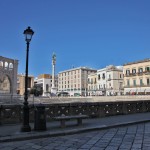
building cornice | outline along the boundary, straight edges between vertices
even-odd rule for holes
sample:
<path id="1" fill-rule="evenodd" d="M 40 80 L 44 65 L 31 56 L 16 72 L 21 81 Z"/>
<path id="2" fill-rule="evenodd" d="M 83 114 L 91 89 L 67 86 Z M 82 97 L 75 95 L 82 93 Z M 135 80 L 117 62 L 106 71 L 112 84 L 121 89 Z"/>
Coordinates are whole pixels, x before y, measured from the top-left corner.
<path id="1" fill-rule="evenodd" d="M 147 62 L 150 62 L 150 58 L 142 60 L 139 61 L 131 62 L 130 62 L 123 65 L 124 66 L 135 64 Z"/>
<path id="2" fill-rule="evenodd" d="M 70 71 L 79 70 L 79 69 L 84 70 L 95 71 L 96 72 L 98 70 L 86 67 L 76 67 L 78 68 L 74 68 L 66 70 L 59 72 L 60 73 L 58 74 L 63 73 Z"/>

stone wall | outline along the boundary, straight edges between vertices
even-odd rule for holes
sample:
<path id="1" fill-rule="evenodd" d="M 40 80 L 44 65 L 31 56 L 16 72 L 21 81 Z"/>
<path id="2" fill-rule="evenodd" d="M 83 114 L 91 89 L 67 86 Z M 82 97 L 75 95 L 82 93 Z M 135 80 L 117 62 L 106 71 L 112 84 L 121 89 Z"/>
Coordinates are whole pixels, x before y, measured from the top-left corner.
<path id="1" fill-rule="evenodd" d="M 150 100 L 144 101 L 140 100 L 142 101 L 133 101 L 113 102 L 105 102 L 85 103 L 74 103 L 54 104 L 43 104 L 46 108 L 46 115 L 47 121 L 53 120 L 51 119 L 54 117 L 64 115 L 72 115 L 85 114 L 90 116 L 91 117 L 104 117 L 116 115 L 123 115 L 137 113 L 150 112 Z M 22 106 L 24 105 L 0 105 L 0 124 L 20 123 L 22 122 Z M 33 122 L 34 120 L 34 110 L 36 106 L 37 105 L 29 105 L 30 109 L 30 122 Z"/>

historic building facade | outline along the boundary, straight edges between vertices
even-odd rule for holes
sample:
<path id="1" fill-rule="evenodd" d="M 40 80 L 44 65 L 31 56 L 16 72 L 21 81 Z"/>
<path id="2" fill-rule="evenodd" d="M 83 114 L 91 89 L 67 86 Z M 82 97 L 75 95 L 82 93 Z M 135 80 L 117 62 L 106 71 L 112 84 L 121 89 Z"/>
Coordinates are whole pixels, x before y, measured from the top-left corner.
<path id="1" fill-rule="evenodd" d="M 17 94 L 22 95 L 24 95 L 25 89 L 25 74 L 18 74 L 17 77 Z M 34 76 L 30 75 L 28 75 L 28 85 L 27 89 L 29 92 L 34 85 Z"/>
<path id="2" fill-rule="evenodd" d="M 56 90 L 58 89 L 58 78 L 55 74 L 54 81 L 55 79 L 54 84 L 52 80 L 52 75 L 48 74 L 42 74 L 38 76 L 34 81 L 35 84 L 40 86 L 41 88 L 42 86 L 43 92 L 42 96 L 51 96 L 51 91 L 52 85 L 53 83 Z"/>
<path id="3" fill-rule="evenodd" d="M 150 59 L 146 59 L 144 60 L 128 63 L 123 65 L 124 81 L 124 94 L 129 95 L 137 95 L 135 94 L 141 95 L 145 95 L 150 94 Z"/>
<path id="4" fill-rule="evenodd" d="M 18 60 L 16 60 L 0 56 L 0 94 L 2 97 L 7 96 L 9 97 L 10 96 L 12 97 L 16 95 L 17 91 L 16 93 L 17 87 L 17 80 L 18 64 Z"/>
<path id="5" fill-rule="evenodd" d="M 78 68 L 74 68 L 60 72 L 59 71 L 58 78 L 58 84 L 59 84 L 58 88 L 58 92 L 66 92 L 71 96 L 86 96 L 87 94 L 87 88 L 88 84 L 87 79 L 89 74 L 94 73 L 97 71 L 95 70 L 90 68 L 84 67 L 80 67 Z"/>
<path id="6" fill-rule="evenodd" d="M 116 67 L 116 66 L 111 65 L 104 68 L 97 70 L 97 72 L 88 76 L 88 95 L 92 96 L 96 96 L 109 95 L 107 96 L 116 95 L 122 95 L 123 93 L 123 70 L 121 66 Z"/>
<path id="7" fill-rule="evenodd" d="M 97 89 L 98 91 L 97 84 L 97 73 L 93 73 L 89 75 L 88 76 L 88 89 L 87 93 L 88 91 L 88 96 L 92 96 L 95 95 L 93 96 L 97 95 Z"/>

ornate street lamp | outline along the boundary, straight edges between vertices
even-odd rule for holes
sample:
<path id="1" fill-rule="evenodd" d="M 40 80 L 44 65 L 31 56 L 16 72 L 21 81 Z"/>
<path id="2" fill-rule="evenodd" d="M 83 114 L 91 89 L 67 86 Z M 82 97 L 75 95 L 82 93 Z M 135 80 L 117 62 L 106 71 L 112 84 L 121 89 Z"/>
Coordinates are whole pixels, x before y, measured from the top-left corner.
<path id="1" fill-rule="evenodd" d="M 29 27 L 25 30 L 24 30 L 25 40 L 27 45 L 26 58 L 26 67 L 25 82 L 25 89 L 24 98 L 23 113 L 23 124 L 21 128 L 21 131 L 24 132 L 30 132 L 31 130 L 31 128 L 29 124 L 29 113 L 28 100 L 27 102 L 28 98 L 28 90 L 27 92 L 28 84 L 28 58 L 29 48 L 29 44 L 31 40 L 34 33 L 32 29 Z"/>

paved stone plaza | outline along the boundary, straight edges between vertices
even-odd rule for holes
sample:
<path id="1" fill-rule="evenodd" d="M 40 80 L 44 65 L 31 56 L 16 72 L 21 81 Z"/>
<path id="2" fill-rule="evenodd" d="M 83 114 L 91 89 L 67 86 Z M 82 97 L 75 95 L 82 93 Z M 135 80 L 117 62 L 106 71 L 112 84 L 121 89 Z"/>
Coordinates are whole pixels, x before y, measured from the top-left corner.
<path id="1" fill-rule="evenodd" d="M 144 113 L 137 113 L 125 115 L 116 115 L 107 117 L 99 118 L 93 118 L 85 119 L 82 126 L 76 126 L 74 121 L 67 123 L 67 128 L 60 128 L 60 122 L 51 121 L 53 122 L 47 122 L 47 130 L 42 132 L 36 131 L 33 130 L 34 123 L 31 123 L 32 132 L 28 133 L 20 132 L 21 124 L 16 124 L 10 125 L 1 124 L 0 131 L 0 150 L 21 150 L 25 149 L 30 150 L 38 150 L 36 149 L 45 150 L 103 150 L 150 150 L 150 112 L 146 112 Z M 74 102 L 80 100 L 75 98 L 67 99 L 58 99 L 53 100 L 55 99 L 51 99 L 51 103 L 56 103 L 56 101 L 60 101 L 66 100 L 65 102 L 69 101 Z M 87 99 L 81 98 L 82 102 L 97 101 L 97 97 Z M 149 97 L 144 96 L 146 97 L 140 99 L 145 100 Z M 48 99 L 41 99 L 46 101 L 43 103 L 47 103 Z M 31 104 L 33 99 L 29 99 Z M 38 98 L 34 101 L 38 102 Z M 132 98 L 129 100 L 133 100 L 133 96 Z M 108 99 L 112 97 L 106 98 Z M 139 107 L 136 108 L 139 109 Z"/>
<path id="2" fill-rule="evenodd" d="M 81 102 L 108 102 L 125 101 L 131 101 L 150 100 L 150 95 L 125 95 L 123 96 L 98 96 L 78 97 L 39 97 L 41 96 L 37 97 L 31 96 L 28 98 L 28 102 L 31 104 L 43 103 L 50 104 L 68 103 Z M 0 97 L 0 104 L 23 104 L 24 100 L 24 98 L 25 97 L 17 95 L 15 99 L 10 99 L 12 98 L 5 96 L 7 97 Z"/>
<path id="3" fill-rule="evenodd" d="M 55 137 L 46 138 L 23 141 L 13 142 L 4 143 L 0 143 L 0 149 L 3 150 L 21 150 L 25 149 L 32 150 L 39 150 L 37 149 L 46 150 L 150 150 L 150 123 L 143 123 L 139 124 L 109 129 L 105 130 L 99 130 L 91 132 L 82 133 L 78 134 L 70 135 Z"/>

